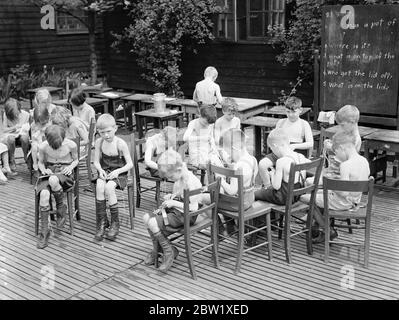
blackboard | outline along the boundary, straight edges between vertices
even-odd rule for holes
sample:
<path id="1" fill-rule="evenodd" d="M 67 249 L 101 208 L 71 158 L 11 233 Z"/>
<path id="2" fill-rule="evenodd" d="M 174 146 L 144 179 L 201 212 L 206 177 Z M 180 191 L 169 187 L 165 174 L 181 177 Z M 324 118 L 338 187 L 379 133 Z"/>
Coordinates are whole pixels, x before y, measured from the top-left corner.
<path id="1" fill-rule="evenodd" d="M 337 110 L 344 105 L 351 104 L 357 106 L 362 114 L 368 114 L 384 116 L 397 116 L 398 88 L 399 42 L 399 5 L 365 5 L 347 6 L 327 6 L 322 9 L 322 39 L 320 61 L 320 81 L 319 85 L 320 95 L 319 106 L 321 110 Z"/>

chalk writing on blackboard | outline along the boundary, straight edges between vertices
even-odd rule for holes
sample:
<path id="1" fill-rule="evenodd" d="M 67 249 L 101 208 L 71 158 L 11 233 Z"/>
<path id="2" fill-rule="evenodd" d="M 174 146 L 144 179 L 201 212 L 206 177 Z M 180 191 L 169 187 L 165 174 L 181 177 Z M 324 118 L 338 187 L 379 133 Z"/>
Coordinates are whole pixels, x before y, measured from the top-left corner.
<path id="1" fill-rule="evenodd" d="M 346 104 L 354 104 L 360 109 L 361 113 L 366 113 L 384 115 L 397 115 L 398 84 L 399 42 L 399 6 L 393 5 L 351 6 L 342 6 L 326 7 L 323 12 L 320 84 L 320 110 L 336 110 Z"/>

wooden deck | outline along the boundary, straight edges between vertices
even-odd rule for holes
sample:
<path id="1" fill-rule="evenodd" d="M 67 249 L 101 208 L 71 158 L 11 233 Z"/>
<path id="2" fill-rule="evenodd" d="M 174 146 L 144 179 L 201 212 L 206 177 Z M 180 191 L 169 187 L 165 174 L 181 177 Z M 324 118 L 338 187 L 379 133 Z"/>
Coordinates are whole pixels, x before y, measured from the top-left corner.
<path id="1" fill-rule="evenodd" d="M 205 251 L 194 258 L 197 267 L 198 281 L 191 280 L 183 250 L 167 275 L 143 264 L 143 258 L 151 248 L 151 243 L 141 220 L 143 213 L 154 206 L 153 194 L 146 195 L 136 216 L 134 230 L 129 229 L 126 201 L 121 209 L 122 223 L 120 234 L 115 242 L 105 240 L 100 243 L 94 242 L 95 218 L 93 195 L 82 187 L 80 204 L 82 221 L 75 223 L 75 236 L 70 236 L 67 222 L 65 231 L 59 232 L 54 228 L 47 249 L 37 250 L 34 229 L 34 205 L 33 186 L 29 184 L 28 175 L 23 173 L 26 167 L 22 164 L 17 167 L 20 174 L 5 186 L 0 186 L 0 299 L 156 299 L 183 300 L 222 299 L 230 300 L 245 299 L 399 299 L 399 199 L 397 194 L 379 192 L 375 197 L 372 224 L 370 263 L 369 270 L 362 267 L 363 252 L 359 255 L 357 249 L 332 245 L 330 263 L 323 263 L 323 248 L 320 244 L 314 247 L 314 256 L 309 256 L 306 252 L 305 239 L 299 238 L 293 241 L 293 264 L 287 264 L 280 241 L 274 236 L 273 248 L 274 260 L 270 262 L 265 251 L 245 254 L 241 273 L 235 276 L 233 272 L 235 262 L 234 247 L 226 242 L 220 243 L 220 270 L 213 267 L 210 251 Z M 346 288 L 341 284 L 346 268 L 354 269 L 354 287 Z M 54 286 L 45 281 L 49 271 L 54 270 Z M 198 243 L 209 240 L 204 236 L 198 236 Z M 344 238 L 346 232 L 342 231 L 339 236 Z M 127 201 L 127 195 L 121 197 Z"/>

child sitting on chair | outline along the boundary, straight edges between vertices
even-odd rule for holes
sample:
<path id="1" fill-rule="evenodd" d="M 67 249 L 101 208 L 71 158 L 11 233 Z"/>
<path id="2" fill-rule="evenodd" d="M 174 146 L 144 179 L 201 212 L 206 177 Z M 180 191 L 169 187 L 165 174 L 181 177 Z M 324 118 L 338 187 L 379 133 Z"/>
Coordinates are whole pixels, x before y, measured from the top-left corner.
<path id="1" fill-rule="evenodd" d="M 8 180 L 3 171 L 3 169 L 5 173 L 10 173 L 12 172 L 9 165 L 8 150 L 8 146 L 0 142 L 0 155 L 3 167 L 4 168 L 0 168 L 0 184 L 5 184 Z"/>
<path id="2" fill-rule="evenodd" d="M 111 216 L 111 225 L 107 235 L 108 240 L 115 240 L 119 232 L 118 201 L 115 190 L 117 188 L 122 190 L 127 186 L 128 172 L 133 166 L 128 146 L 124 140 L 115 135 L 117 128 L 115 120 L 113 116 L 109 114 L 103 114 L 98 118 L 97 129 L 101 137 L 95 141 L 94 165 L 98 172 L 98 178 L 96 182 L 96 230 L 95 239 L 100 242 L 105 234 L 105 229 L 108 221 L 106 211 L 106 199 L 108 200 Z"/>
<path id="3" fill-rule="evenodd" d="M 342 180 L 360 181 L 368 180 L 370 173 L 370 168 L 367 159 L 359 154 L 356 145 L 357 138 L 354 132 L 350 133 L 344 131 L 340 131 L 335 133 L 332 139 L 332 149 L 339 163 L 339 179 Z M 356 207 L 360 202 L 362 194 L 361 192 L 342 192 L 330 190 L 328 194 L 328 205 L 330 210 L 348 210 Z M 320 190 L 317 194 L 315 199 L 316 205 L 321 211 L 315 209 L 315 219 L 320 227 L 324 227 L 324 219 L 322 215 L 322 210 L 324 206 L 323 190 Z M 324 232 L 320 232 L 318 236 L 312 241 L 315 243 L 320 243 L 324 242 L 325 236 Z M 302 202 L 310 202 L 310 195 L 300 197 Z M 331 229 L 330 238 L 332 239 L 338 236 L 336 230 Z"/>
<path id="4" fill-rule="evenodd" d="M 38 158 L 39 146 L 45 139 L 45 132 L 46 128 L 50 125 L 49 120 L 49 114 L 48 109 L 45 105 L 41 104 L 34 108 L 33 113 L 33 122 L 31 126 L 31 150 L 32 164 L 35 176 L 37 177 L 39 173 L 38 170 Z"/>
<path id="5" fill-rule="evenodd" d="M 73 140 L 79 137 L 80 143 L 80 156 L 85 155 L 86 153 L 86 148 L 89 141 L 89 137 L 87 129 L 85 123 L 80 118 L 73 116 L 71 112 L 67 108 L 60 106 L 56 106 L 50 116 L 50 122 L 57 125 L 61 126 L 65 129 L 66 133 L 66 138 Z"/>
<path id="6" fill-rule="evenodd" d="M 161 154 L 169 148 L 174 148 L 172 149 L 177 150 L 177 129 L 174 127 L 168 126 L 163 128 L 161 132 L 154 135 L 146 139 L 146 147 L 145 151 L 144 160 L 146 166 L 152 176 L 159 176 L 157 160 Z"/>
<path id="7" fill-rule="evenodd" d="M 174 182 L 172 194 L 164 196 L 165 200 L 161 205 L 159 209 L 152 213 L 147 213 L 143 215 L 143 220 L 152 240 L 153 245 L 153 249 L 146 257 L 144 261 L 145 265 L 150 265 L 154 264 L 157 257 L 157 249 L 159 244 L 163 252 L 163 262 L 158 269 L 163 272 L 167 272 L 172 265 L 174 260 L 178 255 L 178 251 L 176 247 L 172 246 L 167 237 L 168 234 L 173 233 L 180 229 L 184 225 L 183 204 L 183 199 L 184 189 L 194 190 L 202 187 L 200 180 L 190 171 L 187 168 L 180 155 L 174 150 L 168 149 L 158 158 L 158 168 L 160 176 L 165 178 Z M 200 195 L 191 196 L 189 205 L 190 211 L 197 211 L 204 198 Z M 189 224 L 194 224 L 197 217 L 195 216 Z"/>
<path id="8" fill-rule="evenodd" d="M 189 122 L 187 129 L 184 134 L 183 141 L 188 141 L 189 159 L 189 163 L 194 166 L 200 168 L 206 168 L 207 162 L 210 161 L 213 165 L 223 166 L 222 162 L 216 147 L 214 137 L 214 124 L 216 120 L 216 110 L 215 106 L 203 105 L 200 108 L 200 117 Z"/>
<path id="9" fill-rule="evenodd" d="M 72 106 L 72 112 L 73 116 L 75 116 L 83 120 L 87 127 L 87 130 L 89 130 L 90 124 L 93 118 L 95 122 L 95 111 L 93 107 L 86 103 L 86 95 L 82 88 L 74 88 L 70 93 L 69 99 L 68 100 Z"/>
<path id="10" fill-rule="evenodd" d="M 21 145 L 23 152 L 25 162 L 29 151 L 29 133 L 30 127 L 29 120 L 30 116 L 28 112 L 24 110 L 21 110 L 21 106 L 20 102 L 13 98 L 9 98 L 4 105 L 5 112 L 5 116 L 3 120 L 3 128 L 4 136 L 1 141 L 8 146 L 9 159 L 10 167 L 12 171 L 16 171 L 15 154 L 16 143 L 19 143 Z"/>
<path id="11" fill-rule="evenodd" d="M 218 75 L 216 68 L 210 66 L 205 69 L 204 74 L 204 80 L 197 82 L 195 88 L 193 95 L 193 100 L 198 103 L 199 107 L 202 105 L 211 105 L 215 106 L 218 103 L 222 103 L 222 99 L 223 99 L 221 94 L 219 85 L 215 83 L 215 81 Z"/>
<path id="12" fill-rule="evenodd" d="M 310 162 L 303 154 L 293 151 L 290 144 L 289 137 L 286 130 L 280 128 L 272 130 L 268 136 L 267 143 L 269 147 L 277 158 L 275 170 L 272 166 L 269 169 L 269 173 L 271 185 L 267 188 L 263 188 L 255 192 L 255 200 L 260 200 L 265 201 L 279 205 L 285 205 L 287 200 L 288 184 L 291 163 L 300 164 Z M 295 176 L 295 180 L 294 189 L 304 185 L 306 175 L 306 171 L 302 171 Z M 294 199 L 296 202 L 298 199 Z"/>
<path id="13" fill-rule="evenodd" d="M 289 140 L 289 147 L 294 151 L 301 153 L 306 157 L 307 157 L 308 150 L 313 148 L 314 141 L 311 128 L 308 122 L 299 117 L 302 111 L 302 100 L 296 97 L 290 97 L 286 100 L 285 105 L 287 114 L 287 118 L 279 120 L 276 125 L 276 129 L 278 128 L 285 129 Z M 265 187 L 269 187 L 270 182 L 268 170 L 276 165 L 276 162 L 278 157 L 272 152 L 259 162 L 259 172 Z"/>
<path id="14" fill-rule="evenodd" d="M 40 105 L 42 105 L 46 107 L 48 111 L 49 114 L 52 114 L 51 113 L 55 107 L 54 103 L 53 105 L 52 102 L 52 98 L 50 92 L 46 89 L 40 89 L 36 92 L 34 100 L 34 106 L 36 107 Z"/>
<path id="15" fill-rule="evenodd" d="M 339 109 L 336 113 L 335 117 L 336 121 L 339 126 L 339 130 L 346 133 L 350 135 L 353 134 L 355 138 L 355 148 L 359 153 L 361 146 L 361 139 L 358 127 L 358 122 L 360 117 L 360 113 L 357 107 L 353 105 L 345 105 Z M 340 173 L 340 165 L 339 160 L 332 154 L 332 142 L 330 139 L 326 139 L 323 144 L 323 154 L 326 158 L 328 152 L 328 168 L 322 174 L 332 178 L 335 177 L 339 177 Z"/>
<path id="16" fill-rule="evenodd" d="M 239 129 L 241 124 L 239 119 L 236 115 L 238 109 L 238 105 L 236 101 L 232 98 L 224 98 L 222 102 L 222 108 L 223 116 L 216 120 L 215 125 L 214 135 L 216 146 L 220 147 L 220 138 L 224 135 L 222 134 L 232 128 Z"/>
<path id="17" fill-rule="evenodd" d="M 57 227 L 62 228 L 66 221 L 66 212 L 67 208 L 63 201 L 63 195 L 65 191 L 72 187 L 74 183 L 73 170 L 79 164 L 77 146 L 75 142 L 65 138 L 65 131 L 62 127 L 55 125 L 51 125 L 45 129 L 46 141 L 40 144 L 39 149 L 39 161 L 38 165 L 42 174 L 47 176 L 38 181 L 35 191 L 39 194 L 40 200 L 41 228 L 41 232 L 38 239 L 37 248 L 42 249 L 48 245 L 48 241 L 50 234 L 48 222 L 50 207 L 50 190 L 53 194 L 56 202 L 57 218 Z"/>

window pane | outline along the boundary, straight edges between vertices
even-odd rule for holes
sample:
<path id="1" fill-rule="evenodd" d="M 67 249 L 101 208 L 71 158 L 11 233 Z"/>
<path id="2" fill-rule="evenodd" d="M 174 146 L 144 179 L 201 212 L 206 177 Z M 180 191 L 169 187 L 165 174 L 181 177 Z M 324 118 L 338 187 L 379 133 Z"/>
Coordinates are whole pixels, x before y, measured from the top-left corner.
<path id="1" fill-rule="evenodd" d="M 247 39 L 247 18 L 246 13 L 247 15 L 246 9 L 246 5 L 247 1 L 245 0 L 238 0 L 236 1 L 237 9 L 237 28 L 238 38 L 239 40 L 243 40 Z"/>
<path id="2" fill-rule="evenodd" d="M 264 8 L 262 8 L 262 4 L 263 0 L 252 0 L 248 1 L 250 2 L 250 11 L 260 11 Z"/>
<path id="3" fill-rule="evenodd" d="M 263 35 L 262 32 L 262 13 L 251 13 L 250 18 L 250 36 L 253 37 L 259 37 Z"/>

